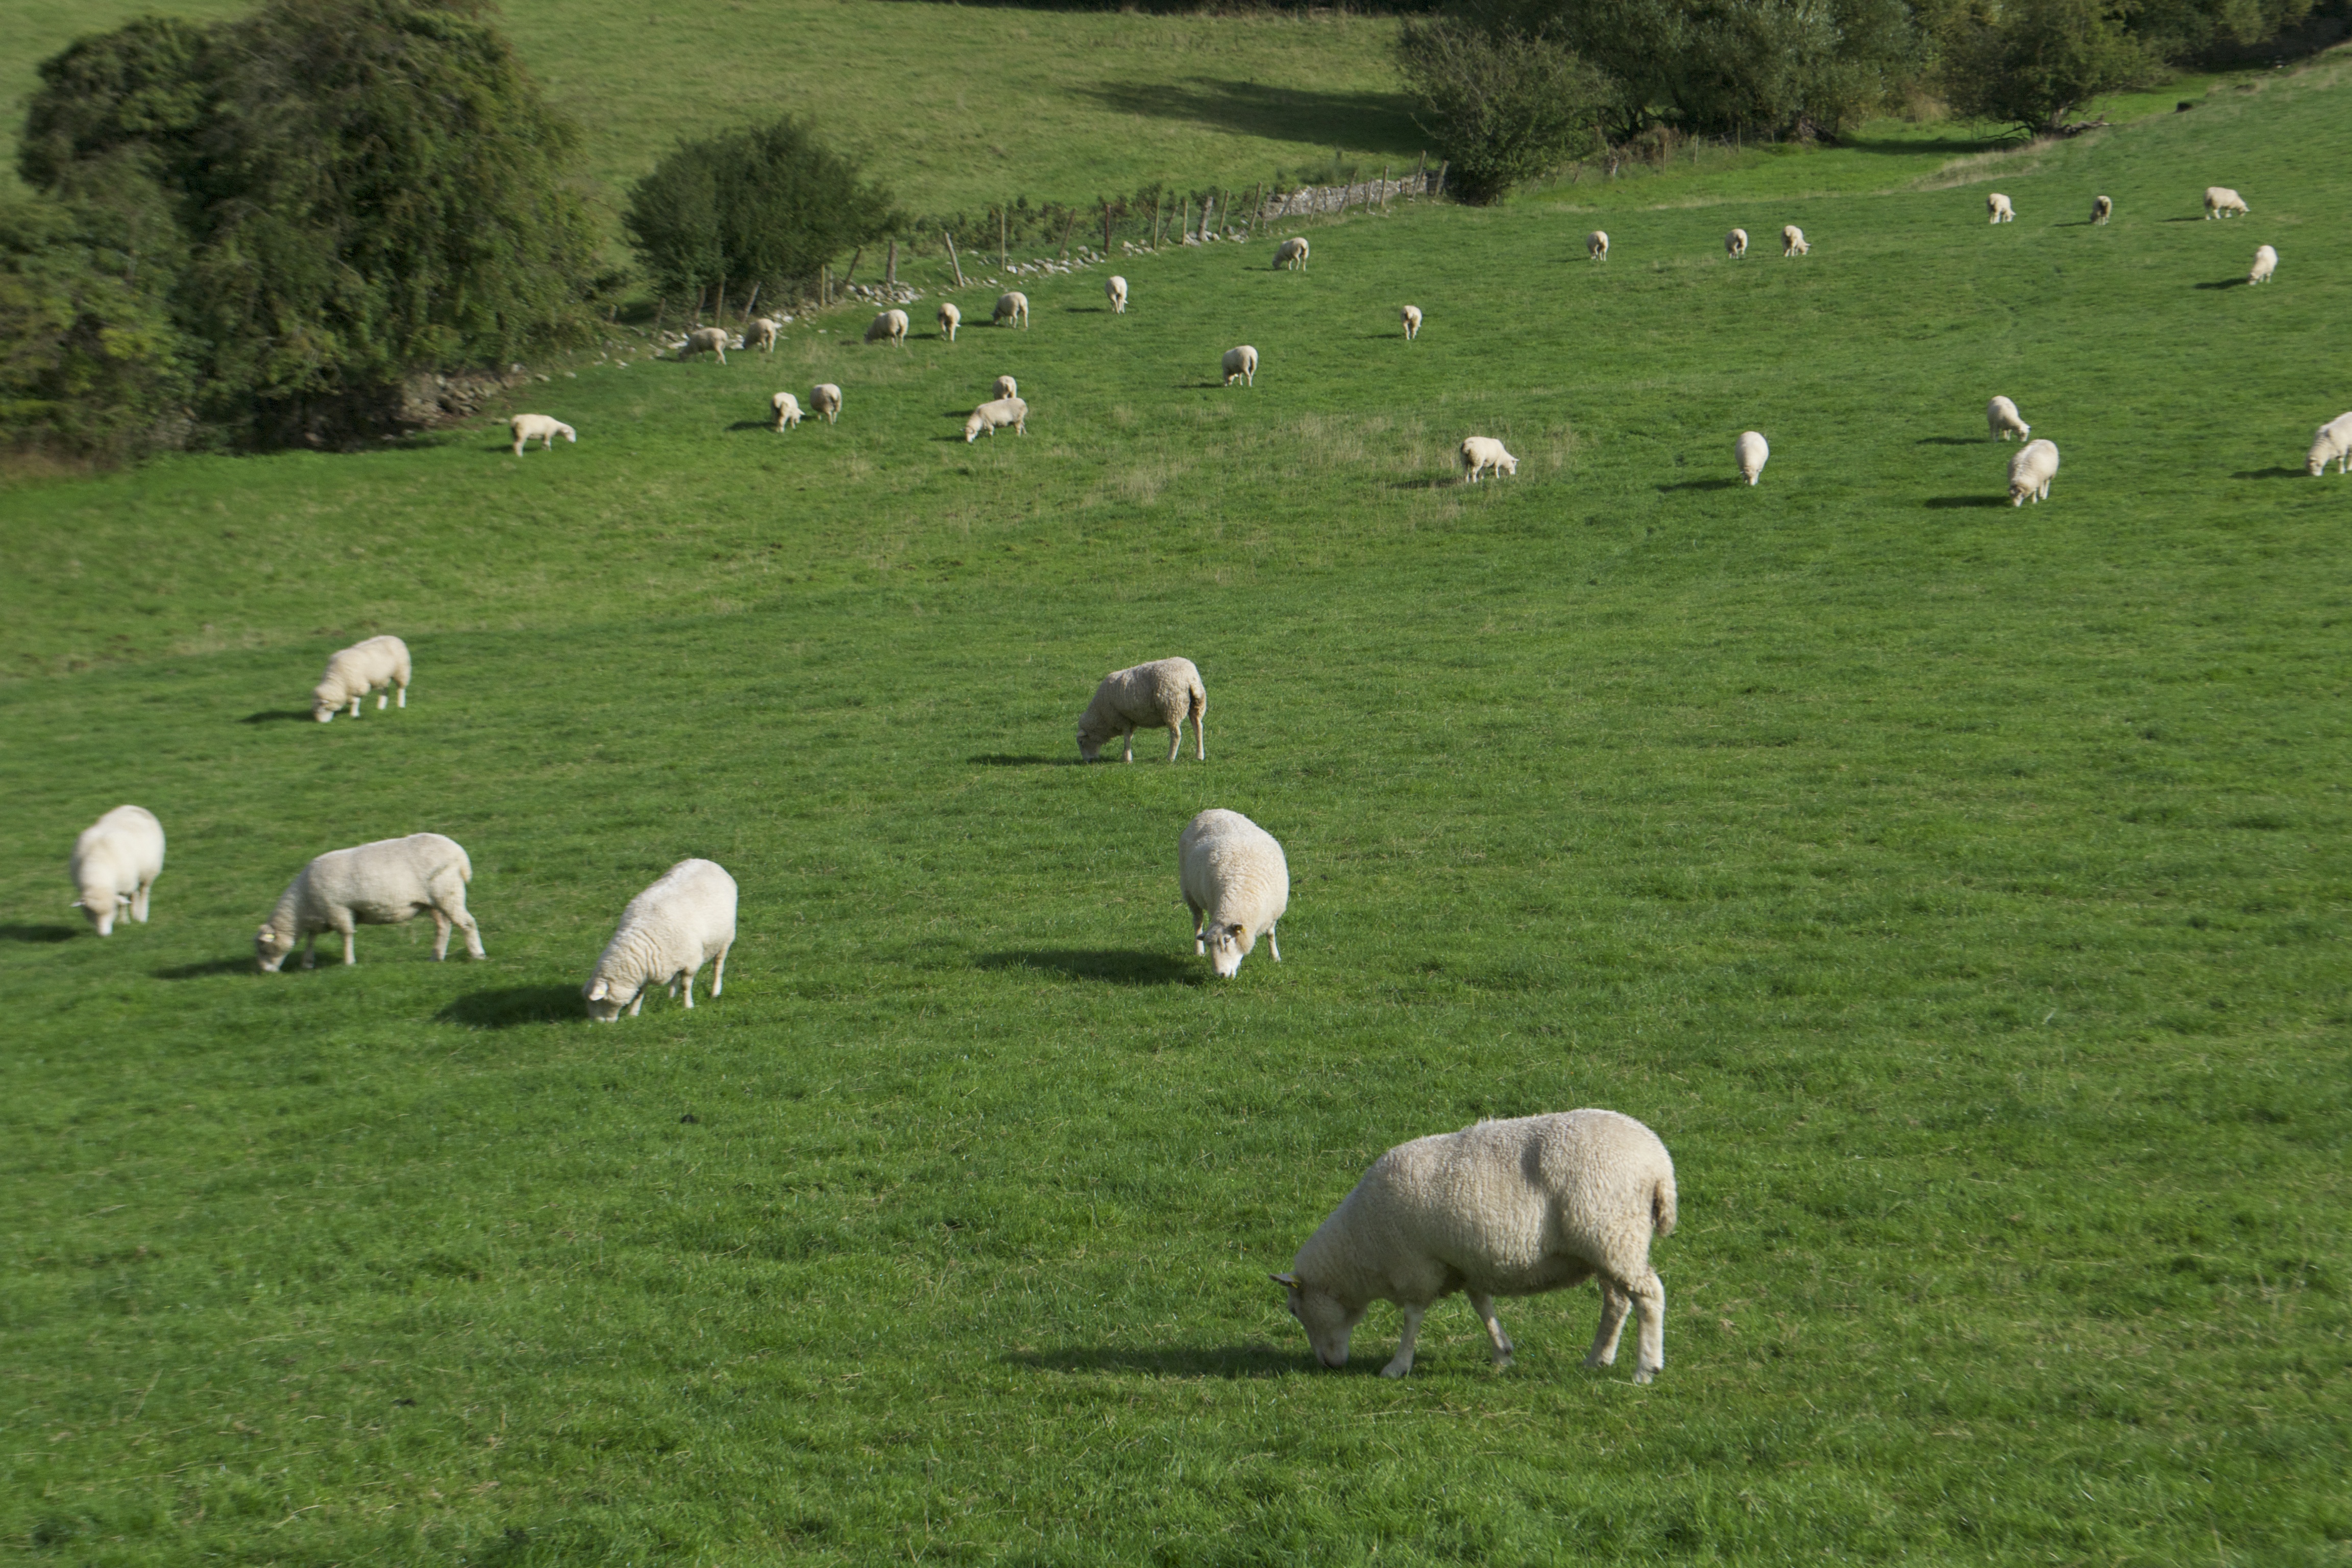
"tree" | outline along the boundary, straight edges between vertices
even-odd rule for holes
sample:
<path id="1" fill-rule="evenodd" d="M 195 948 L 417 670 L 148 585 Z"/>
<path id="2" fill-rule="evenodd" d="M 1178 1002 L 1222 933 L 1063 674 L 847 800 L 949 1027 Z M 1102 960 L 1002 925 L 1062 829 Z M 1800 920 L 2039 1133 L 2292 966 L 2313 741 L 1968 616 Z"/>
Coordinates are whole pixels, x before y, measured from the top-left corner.
<path id="1" fill-rule="evenodd" d="M 178 440 L 188 389 L 182 342 L 151 284 L 171 274 L 152 269 L 142 281 L 117 213 L 38 197 L 0 205 L 0 437 L 17 446 L 47 447 L 108 458 L 128 458 Z"/>
<path id="2" fill-rule="evenodd" d="M 1419 112 L 1416 119 L 1449 163 L 1448 184 L 1474 203 L 1490 201 L 1595 144 L 1611 94 L 1607 79 L 1564 47 L 1505 26 L 1485 26 L 1459 18 L 1403 22 L 1397 45 L 1400 69 Z"/>
<path id="3" fill-rule="evenodd" d="M 2145 84 L 2162 64 L 2156 53 L 2126 30 L 2123 7 L 2114 0 L 2006 0 L 1991 16 L 1961 22 L 1947 39 L 1939 76 L 1943 95 L 1956 115 L 2012 124 L 2032 134 L 2058 130 L 2074 109 L 2101 94 Z"/>

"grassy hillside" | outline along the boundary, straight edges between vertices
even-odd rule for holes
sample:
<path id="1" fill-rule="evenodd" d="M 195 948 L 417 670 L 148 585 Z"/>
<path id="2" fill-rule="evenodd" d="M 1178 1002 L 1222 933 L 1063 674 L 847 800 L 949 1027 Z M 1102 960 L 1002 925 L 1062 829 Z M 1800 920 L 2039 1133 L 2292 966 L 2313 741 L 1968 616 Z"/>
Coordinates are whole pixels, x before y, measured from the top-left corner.
<path id="1" fill-rule="evenodd" d="M 2330 237 L 2352 176 L 2309 153 L 2352 132 L 2344 66 L 2002 166 L 2021 221 L 1988 228 L 1983 185 L 1612 212 L 1613 259 L 1583 260 L 1583 216 L 1542 202 L 1323 226 L 1303 275 L 1223 246 L 1123 263 L 1136 303 L 1113 319 L 1093 275 L 1032 282 L 1035 327 L 866 349 L 845 316 L 794 331 L 774 361 L 587 367 L 532 392 L 581 441 L 517 462 L 478 429 L 357 458 L 201 458 L 11 491 L 0 525 L 0 898 L 5 1336 L 0 1540 L 54 1563 L 1013 1561 L 1045 1563 L 1643 1560 L 2342 1563 L 2352 1534 L 2347 1412 L 2347 481 L 2302 474 L 2310 428 L 2352 405 L 2338 342 L 2352 268 Z M 1669 1365 L 1652 1386 L 1581 1369 L 1591 1291 L 1504 1304 L 1519 1363 L 1496 1375 L 1458 1301 L 1433 1312 L 1411 1380 L 1380 1380 L 1396 1318 L 1376 1308 L 1346 1373 L 1318 1372 L 1265 1279 L 1388 1144 L 1476 1119 L 1597 1103 L 1647 1121 L 1676 1155 L 1683 1226 L 1661 1244 Z M 358 968 L 255 976 L 249 932 L 310 854 L 427 827 L 467 844 L 489 962 L 434 966 L 416 928 L 362 931 Z M 725 996 L 601 1028 L 577 1017 L 577 987 L 627 896 L 684 854 L 727 863 L 745 898 Z M 1296 883 L 1282 949 L 1212 984 L 1190 952 L 1173 840 L 1207 805 L 1244 809 L 1286 841 Z M 1071 724 L 1104 669 L 1181 651 L 1210 687 L 1208 763 L 1076 766 Z M 69 924 L 61 865 L 77 829 L 122 799 L 155 808 L 173 837 L 153 922 L 101 943 Z M 410 640 L 419 678 L 408 710 L 315 727 L 299 711 L 326 651 L 376 628 Z M 2012 510 L 1980 410 L 2001 391 L 2065 454 L 2051 502 Z M 1031 435 L 963 445 L 957 420 L 1003 370 L 1034 403 Z M 759 427 L 772 389 L 845 386 L 839 426 Z M 1472 431 L 1511 444 L 1517 479 L 1455 485 L 1450 449 Z M 1725 261 L 1721 231 L 1809 232 L 1810 259 Z M 1246 340 L 1265 356 L 1255 390 L 1212 385 L 1218 352 Z M 1775 447 L 1761 487 L 1736 484 L 1731 441 L 1756 426 Z M 2252 219 L 2200 222 L 2197 193 L 2218 178 L 2249 195 Z M 2284 257 L 2274 285 L 2237 286 L 2261 241 Z"/>

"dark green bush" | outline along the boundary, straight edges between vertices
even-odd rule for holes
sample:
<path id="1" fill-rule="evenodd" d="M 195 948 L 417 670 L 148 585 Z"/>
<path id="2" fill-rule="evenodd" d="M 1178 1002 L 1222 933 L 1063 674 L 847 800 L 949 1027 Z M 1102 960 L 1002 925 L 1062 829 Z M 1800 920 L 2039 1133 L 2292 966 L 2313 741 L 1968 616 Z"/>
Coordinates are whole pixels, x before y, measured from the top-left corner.
<path id="1" fill-rule="evenodd" d="M 1992 16 L 1957 25 L 1947 37 L 1938 75 L 1942 95 L 1957 116 L 2014 124 L 2032 133 L 2056 130 L 2077 107 L 2103 93 L 2144 84 L 2157 75 L 2163 63 L 2157 51 L 2128 30 L 2124 7 L 2114 0 L 2007 0 Z"/>
<path id="2" fill-rule="evenodd" d="M 170 279 L 169 271 L 141 268 L 120 214 L 77 204 L 37 198 L 0 204 L 0 436 L 13 445 L 120 460 L 184 440 L 188 384 L 181 340 L 153 284 Z"/>
<path id="3" fill-rule="evenodd" d="M 1454 192 L 1473 202 L 1492 201 L 1518 184 L 1598 144 L 1604 117 L 1617 96 L 1605 77 L 1555 41 L 1458 18 L 1403 22 L 1396 47 L 1404 82 L 1417 107 L 1416 118 L 1450 164 L 1449 182 Z"/>

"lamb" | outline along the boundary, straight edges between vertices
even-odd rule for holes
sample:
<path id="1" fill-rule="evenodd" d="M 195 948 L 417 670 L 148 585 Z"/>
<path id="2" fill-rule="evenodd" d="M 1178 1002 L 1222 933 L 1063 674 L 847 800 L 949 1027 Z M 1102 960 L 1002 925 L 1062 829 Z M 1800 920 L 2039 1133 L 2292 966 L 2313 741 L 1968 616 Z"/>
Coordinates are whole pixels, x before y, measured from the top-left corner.
<path id="1" fill-rule="evenodd" d="M 864 335 L 864 341 L 869 343 L 885 339 L 894 346 L 904 347 L 910 324 L 908 313 L 902 310 L 891 309 L 877 314 Z"/>
<path id="2" fill-rule="evenodd" d="M 2095 197 L 2090 222 L 2094 225 L 2105 226 L 2111 216 L 2114 205 L 2110 196 L 2103 195 Z"/>
<path id="3" fill-rule="evenodd" d="M 952 301 L 941 301 L 937 313 L 938 323 L 947 342 L 954 342 L 961 321 L 961 310 Z"/>
<path id="4" fill-rule="evenodd" d="M 992 321 L 1001 324 L 1010 320 L 1017 322 L 1024 330 L 1028 328 L 1030 306 L 1026 294 L 1016 290 L 1001 295 L 994 307 Z"/>
<path id="5" fill-rule="evenodd" d="M 789 428 L 796 428 L 803 417 L 803 410 L 796 397 L 789 392 L 778 392 L 773 395 L 771 401 L 773 416 L 773 426 L 779 434 Z"/>
<path id="6" fill-rule="evenodd" d="M 2260 284 L 2272 279 L 2278 264 L 2278 254 L 2273 247 L 2266 244 L 2258 247 L 2248 279 L 2249 285 Z"/>
<path id="7" fill-rule="evenodd" d="M 388 697 L 381 689 L 397 688 L 398 706 L 404 709 L 413 670 L 409 652 L 400 638 L 386 635 L 370 638 L 331 655 L 321 680 L 313 691 L 311 715 L 320 723 L 326 724 L 347 701 L 354 720 L 360 715 L 362 700 L 368 691 L 378 690 L 378 710 L 386 707 Z"/>
<path id="8" fill-rule="evenodd" d="M 1189 717 L 1193 725 L 1198 760 L 1205 762 L 1205 689 L 1196 667 L 1188 658 L 1169 658 L 1115 671 L 1104 677 L 1077 724 L 1077 743 L 1083 762 L 1096 762 L 1105 742 L 1115 737 L 1124 740 L 1124 762 L 1133 763 L 1133 735 L 1138 728 L 1166 728 L 1171 739 L 1168 761 L 1173 764 L 1181 752 L 1182 725 Z"/>
<path id="9" fill-rule="evenodd" d="M 1257 351 L 1251 345 L 1243 345 L 1225 352 L 1222 358 L 1221 366 L 1224 384 L 1230 387 L 1237 379 L 1253 387 L 1255 373 L 1258 363 Z"/>
<path id="10" fill-rule="evenodd" d="M 1303 270 L 1307 267 L 1310 253 L 1309 242 L 1303 237 L 1292 237 L 1282 241 L 1275 254 L 1272 266 L 1276 269 Z"/>
<path id="11" fill-rule="evenodd" d="M 1280 843 L 1247 817 L 1228 810 L 1211 808 L 1195 816 L 1180 837 L 1180 880 L 1181 892 L 1193 919 L 1196 954 L 1206 953 L 1219 977 L 1233 978 L 1261 933 L 1266 938 L 1275 962 L 1281 962 L 1276 928 L 1286 910 L 1288 885 L 1286 862 Z"/>
<path id="12" fill-rule="evenodd" d="M 780 336 L 780 323 L 769 318 L 754 318 L 746 327 L 744 337 L 746 346 L 757 349 L 764 353 L 772 353 Z"/>
<path id="13" fill-rule="evenodd" d="M 1129 294 L 1128 281 L 1121 276 L 1113 275 L 1106 281 L 1106 290 L 1113 313 L 1121 315 L 1126 311 Z"/>
<path id="14" fill-rule="evenodd" d="M 696 353 L 714 353 L 722 365 L 726 363 L 726 351 L 731 336 L 724 328 L 708 327 L 696 329 L 688 332 L 678 351 L 680 359 L 691 358 Z"/>
<path id="15" fill-rule="evenodd" d="M 813 388 L 810 405 L 812 411 L 824 416 L 829 426 L 835 423 L 843 405 L 842 389 L 835 384 L 820 384 Z"/>
<path id="16" fill-rule="evenodd" d="M 996 399 L 1005 399 L 1018 396 L 1018 388 L 1016 379 L 1009 374 L 999 374 L 993 384 L 992 396 Z"/>
<path id="17" fill-rule="evenodd" d="M 541 439 L 543 450 L 551 450 L 555 437 L 561 434 L 569 443 L 576 443 L 576 434 L 572 426 L 546 416 L 534 414 L 514 415 L 509 423 L 512 435 L 514 455 L 520 458 L 530 439 Z"/>
<path id="18" fill-rule="evenodd" d="M 1743 433 L 1738 439 L 1735 450 L 1738 466 L 1748 485 L 1755 487 L 1769 458 L 1769 444 L 1761 433 L 1753 430 Z"/>
<path id="19" fill-rule="evenodd" d="M 1353 1330 L 1376 1299 L 1396 1302 L 1403 1320 L 1399 1346 L 1381 1375 L 1401 1378 L 1410 1372 L 1424 1312 L 1441 1297 L 1461 1289 L 1487 1333 L 1497 1367 L 1508 1366 L 1515 1349 L 1495 1317 L 1494 1297 L 1538 1294 L 1573 1287 L 1598 1274 L 1601 1302 L 1599 1328 L 1584 1364 L 1595 1369 L 1612 1365 L 1628 1308 L 1640 1314 L 1635 1383 L 1647 1384 L 1663 1367 L 1664 1290 L 1648 1258 L 1652 1241 L 1675 1229 L 1677 1195 L 1672 1161 L 1661 1140 L 1643 1123 L 1613 1110 L 1586 1110 L 1479 1122 L 1461 1131 L 1416 1139 L 1384 1152 L 1298 1251 L 1288 1272 L 1274 1275 L 1323 1366 L 1344 1367 Z"/>
<path id="20" fill-rule="evenodd" d="M 2352 468 L 2352 413 L 2347 413 L 2317 429 L 2306 459 L 2307 473 L 2314 477 L 2322 476 L 2327 460 L 2337 460 L 2339 477 Z"/>
<path id="21" fill-rule="evenodd" d="M 2208 220 L 2228 216 L 2249 216 L 2250 210 L 2247 205 L 2234 189 L 2215 186 L 2207 188 L 2204 194 L 2205 215 Z"/>
<path id="22" fill-rule="evenodd" d="M 1460 462 L 1465 471 L 1463 482 L 1476 483 L 1482 473 L 1489 471 L 1516 476 L 1517 459 L 1506 449 L 1502 442 L 1489 437 L 1473 436 L 1464 439 L 1459 449 Z"/>
<path id="23" fill-rule="evenodd" d="M 1610 240 L 1606 231 L 1595 230 L 1588 235 L 1586 240 L 1589 258 L 1595 261 L 1605 260 L 1608 254 Z"/>
<path id="24" fill-rule="evenodd" d="M 159 820 L 149 811 L 132 804 L 111 809 L 77 837 L 68 872 L 79 891 L 76 903 L 101 938 L 110 936 L 118 915 L 126 909 L 131 918 L 143 924 L 149 921 L 151 889 L 163 865 L 165 840 Z"/>
<path id="25" fill-rule="evenodd" d="M 2025 444 L 2012 458 L 2009 466 L 2010 495 L 2013 507 L 2021 507 L 2029 497 L 2038 503 L 2048 497 L 2051 483 L 2060 466 L 2058 448 L 2047 439 L 2035 439 Z"/>
<path id="26" fill-rule="evenodd" d="M 625 1005 L 633 1017 L 640 1013 L 646 990 L 662 984 L 675 999 L 683 988 L 685 1007 L 691 1009 L 694 977 L 706 961 L 714 961 L 710 996 L 722 994 L 724 960 L 737 935 L 738 884 L 720 866 L 706 858 L 684 858 L 627 903 L 618 927 L 582 989 L 590 1017 L 603 1022 L 616 1021 Z"/>
<path id="27" fill-rule="evenodd" d="M 1422 310 L 1413 305 L 1406 305 L 1402 308 L 1401 316 L 1405 341 L 1411 342 L 1416 339 L 1423 319 Z"/>
<path id="28" fill-rule="evenodd" d="M 2014 437 L 2021 439 L 2030 437 L 2031 426 L 2023 421 L 2016 405 L 2009 397 L 1997 395 L 1988 403 L 1986 413 L 1990 432 L 1994 438 L 2005 441 Z"/>
<path id="29" fill-rule="evenodd" d="M 1794 256 L 1806 256 L 1810 254 L 1810 246 L 1800 226 L 1788 224 L 1781 232 L 1784 258 Z"/>
<path id="30" fill-rule="evenodd" d="M 457 843 L 439 834 L 422 833 L 322 854 L 311 860 L 286 889 L 268 921 L 256 933 L 257 962 L 262 973 L 277 973 L 299 942 L 309 940 L 302 968 L 314 967 L 317 934 L 331 930 L 342 934 L 345 965 L 355 964 L 354 932 L 356 924 L 398 924 L 429 911 L 436 923 L 434 960 L 444 961 L 453 924 L 465 932 L 469 957 L 486 958 L 476 922 L 466 909 L 465 889 L 472 876 L 469 858 Z"/>
<path id="31" fill-rule="evenodd" d="M 983 431 L 992 437 L 996 429 L 1009 425 L 1016 429 L 1016 435 L 1025 436 L 1025 419 L 1028 407 L 1024 400 L 1013 396 L 992 400 L 977 406 L 965 423 L 964 438 L 969 445 Z"/>
<path id="32" fill-rule="evenodd" d="M 1987 198 L 1990 224 L 1998 224 L 2013 221 L 2015 216 L 2011 198 L 2004 195 L 1991 194 Z"/>
<path id="33" fill-rule="evenodd" d="M 1735 259 L 1744 258 L 1748 249 L 1749 237 L 1744 228 L 1735 227 L 1728 232 L 1725 239 L 1725 247 L 1728 256 Z"/>

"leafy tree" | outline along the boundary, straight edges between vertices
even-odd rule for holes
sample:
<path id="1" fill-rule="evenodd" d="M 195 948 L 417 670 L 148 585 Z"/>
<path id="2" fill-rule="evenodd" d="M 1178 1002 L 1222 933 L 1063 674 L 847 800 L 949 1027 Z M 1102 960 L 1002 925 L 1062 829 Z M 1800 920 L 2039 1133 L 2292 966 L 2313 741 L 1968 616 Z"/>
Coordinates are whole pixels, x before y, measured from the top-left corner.
<path id="1" fill-rule="evenodd" d="M 2100 94 L 2145 84 L 2162 65 L 2157 53 L 2127 30 L 2123 7 L 2116 0 L 2003 0 L 1997 13 L 1958 24 L 1946 41 L 1939 74 L 1943 94 L 1955 113 L 1967 118 L 2014 124 L 2032 133 L 2057 130 L 2074 110 Z"/>
<path id="2" fill-rule="evenodd" d="M 1554 41 L 1459 19 L 1443 18 L 1402 25 L 1397 47 L 1401 71 L 1419 112 L 1415 117 L 1450 163 L 1449 184 L 1468 200 L 1486 203 L 1594 145 L 1613 94 L 1605 77 Z"/>
<path id="3" fill-rule="evenodd" d="M 37 197 L 0 205 L 0 433 L 14 443 L 110 458 L 132 457 L 153 447 L 177 444 L 188 387 L 180 339 L 161 300 L 141 279 L 118 213 Z M 171 275 L 150 268 L 148 283 Z"/>

